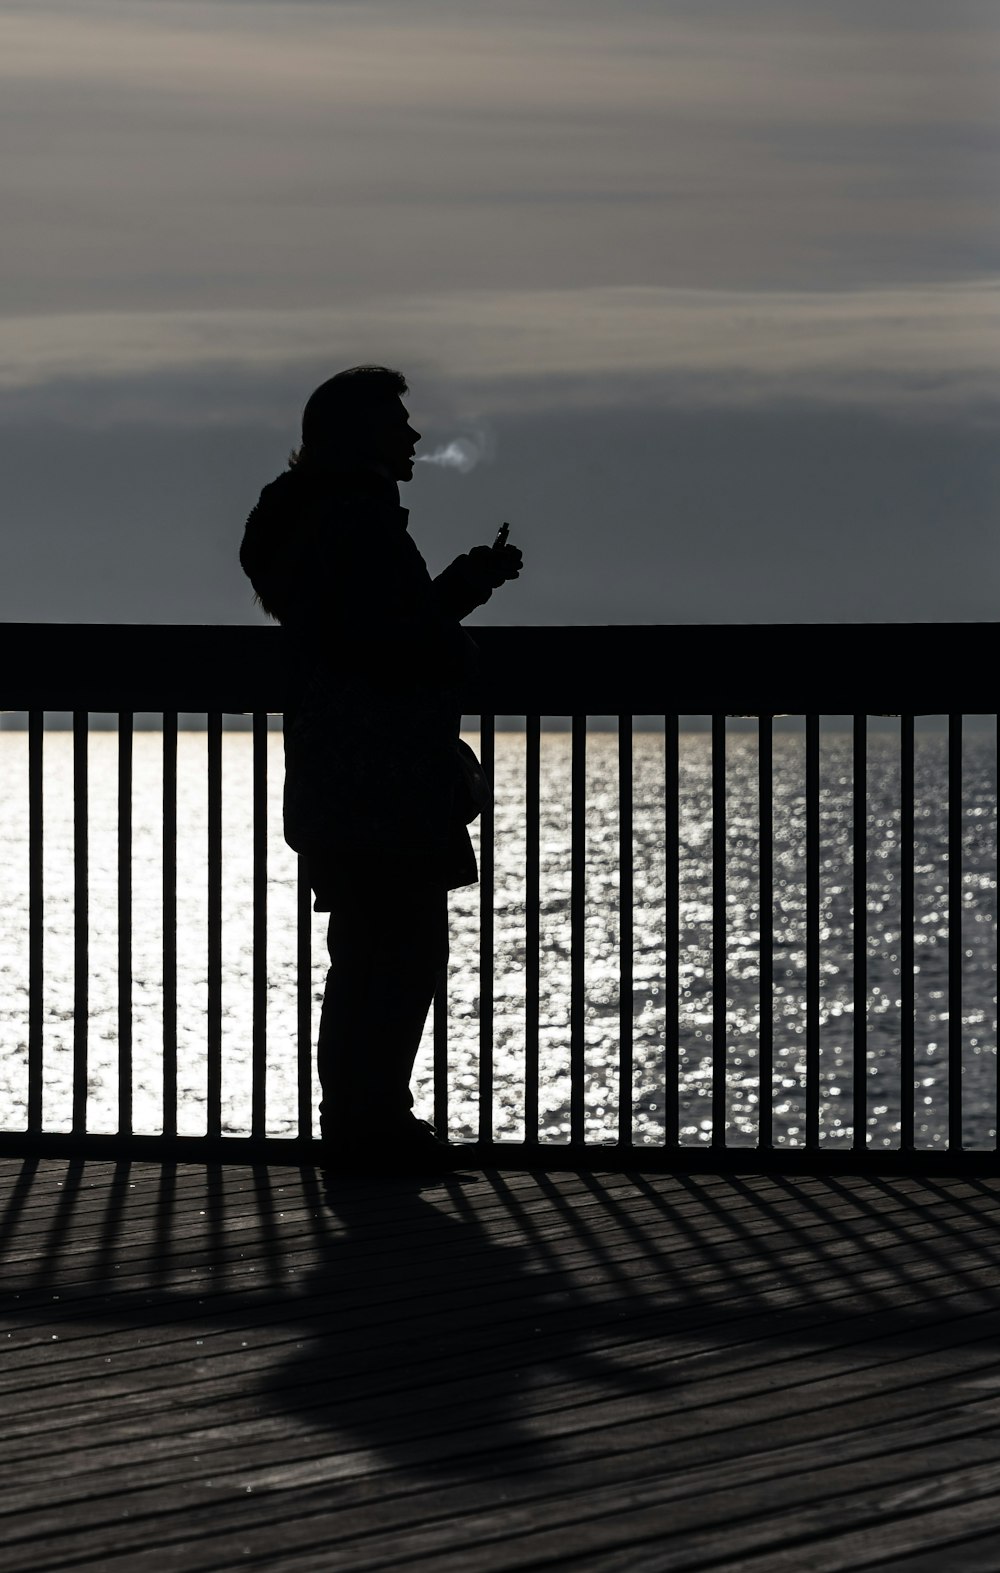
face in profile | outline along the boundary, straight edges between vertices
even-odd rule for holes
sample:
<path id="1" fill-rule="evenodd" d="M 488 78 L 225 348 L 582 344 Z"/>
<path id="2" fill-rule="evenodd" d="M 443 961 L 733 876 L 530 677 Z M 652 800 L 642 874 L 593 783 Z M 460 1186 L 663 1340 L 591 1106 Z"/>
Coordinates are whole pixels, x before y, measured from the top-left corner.
<path id="1" fill-rule="evenodd" d="M 414 450 L 421 434 L 410 424 L 408 412 L 400 399 L 396 398 L 385 406 L 384 414 L 380 410 L 378 423 L 373 428 L 368 446 L 368 457 L 385 467 L 396 481 L 405 482 L 412 478 Z"/>

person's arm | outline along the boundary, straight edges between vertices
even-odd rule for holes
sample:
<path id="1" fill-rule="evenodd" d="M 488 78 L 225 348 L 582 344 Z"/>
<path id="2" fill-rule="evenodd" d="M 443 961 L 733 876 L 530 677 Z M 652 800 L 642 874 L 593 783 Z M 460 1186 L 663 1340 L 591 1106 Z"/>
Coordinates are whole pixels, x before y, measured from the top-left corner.
<path id="1" fill-rule="evenodd" d="M 457 558 L 432 581 L 435 595 L 440 609 L 461 621 L 477 607 L 486 604 L 494 590 L 510 579 L 518 578 L 522 565 L 521 552 L 515 547 L 506 545 L 501 547 L 478 546 Z"/>
<path id="2" fill-rule="evenodd" d="M 487 600 L 491 588 L 480 591 L 485 574 L 463 571 L 464 557 L 445 571 L 443 592 L 431 578 L 417 545 L 405 530 L 381 528 L 374 518 L 326 539 L 323 546 L 329 557 L 317 575 L 322 610 L 317 620 L 325 627 L 328 650 L 341 674 L 355 673 L 387 691 L 402 692 L 422 683 L 448 681 L 456 659 L 452 633 L 457 615 L 466 615 L 480 600 L 471 598 L 459 614 L 458 607 L 472 591 Z"/>

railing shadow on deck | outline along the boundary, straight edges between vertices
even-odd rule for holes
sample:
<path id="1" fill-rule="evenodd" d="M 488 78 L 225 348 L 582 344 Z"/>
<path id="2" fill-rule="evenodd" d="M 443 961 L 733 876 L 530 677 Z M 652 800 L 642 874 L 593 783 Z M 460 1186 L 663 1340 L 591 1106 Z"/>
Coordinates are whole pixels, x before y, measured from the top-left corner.
<path id="1" fill-rule="evenodd" d="M 663 1469 L 662 1412 L 675 1413 L 678 1458 L 692 1435 L 717 1429 L 728 1456 L 740 1457 L 740 1430 L 789 1411 L 785 1446 L 824 1425 L 809 1394 L 818 1366 L 795 1367 L 798 1356 L 849 1348 L 857 1368 L 929 1353 L 944 1339 L 969 1345 L 959 1398 L 974 1371 L 996 1372 L 996 1194 L 993 1186 L 857 1180 L 852 1182 L 579 1174 L 571 1183 L 540 1174 L 527 1189 L 488 1169 L 471 1192 L 459 1178 L 439 1181 L 430 1192 L 410 1182 L 334 1181 L 325 1188 L 312 1172 L 200 1168 L 194 1176 L 163 1163 L 156 1180 L 124 1161 L 111 1179 L 74 1160 L 57 1176 L 29 1159 L 9 1192 L 0 1238 L 14 1257 L 3 1294 L 22 1325 L 44 1322 L 41 1383 L 32 1387 L 32 1424 L 54 1403 L 73 1411 L 74 1330 L 144 1331 L 136 1356 L 135 1395 L 160 1438 L 205 1433 L 198 1451 L 211 1451 L 220 1398 L 209 1381 L 178 1409 L 169 1392 L 173 1361 L 183 1378 L 194 1330 L 211 1356 L 237 1361 L 241 1328 L 265 1328 L 268 1360 L 259 1377 L 239 1377 L 241 1448 L 253 1449 L 256 1406 L 296 1417 L 296 1454 L 268 1469 L 267 1485 L 310 1483 L 308 1432 L 315 1434 L 316 1484 L 337 1471 L 323 1434 L 336 1433 L 340 1449 L 461 1479 L 488 1476 L 498 1456 L 516 1451 L 518 1469 L 555 1468 L 566 1459 L 554 1437 L 532 1430 L 532 1413 L 565 1403 L 570 1433 L 584 1439 L 591 1424 L 631 1422 L 626 1475 L 642 1465 L 643 1413 L 649 1406 L 662 1417 L 651 1469 Z M 726 1349 L 724 1386 L 698 1387 L 698 1357 Z M 927 1369 L 916 1363 L 901 1427 L 918 1425 Z M 922 1404 L 936 1418 L 948 1407 L 940 1386 Z M 127 1370 L 116 1361 L 118 1407 L 128 1398 Z M 32 1349 L 26 1347 L 18 1380 L 32 1383 Z M 104 1429 L 91 1423 L 92 1446 L 101 1447 Z M 851 1403 L 834 1392 L 823 1404 Z M 63 1344 L 53 1353 L 50 1326 Z"/>
<path id="2" fill-rule="evenodd" d="M 497 1141 L 493 1109 L 494 941 L 492 902 L 481 903 L 478 1131 L 459 1142 L 468 1163 L 577 1169 L 581 1164 L 728 1172 L 996 1172 L 997 1148 L 963 1146 L 963 992 L 971 988 L 961 922 L 963 887 L 963 715 L 993 715 L 996 624 L 805 627 L 474 628 L 484 670 L 464 704 L 478 718 L 484 764 L 492 771 L 497 717 L 523 717 L 526 775 L 524 1141 Z M 29 1005 L 26 1041 L 7 1049 L 27 1061 L 27 1129 L 0 1131 L 0 1152 L 221 1161 L 317 1161 L 322 1153 L 312 1138 L 312 1019 L 308 894 L 300 870 L 298 897 L 297 1135 L 268 1136 L 265 1082 L 268 989 L 266 795 L 267 717 L 284 709 L 288 682 L 284 638 L 277 628 L 0 626 L 1 705 L 28 714 Z M 664 999 L 662 1141 L 635 1140 L 632 1099 L 621 1098 L 616 1141 L 588 1139 L 586 929 L 588 716 L 611 718 L 617 730 L 620 916 L 617 1072 L 623 1086 L 633 1085 L 633 858 L 632 718 L 658 719 L 664 738 L 662 901 L 667 917 L 661 980 Z M 775 935 L 772 922 L 759 924 L 758 1132 L 753 1145 L 732 1145 L 727 1107 L 727 715 L 757 719 L 760 911 L 774 910 L 772 717 L 802 717 L 805 780 L 802 838 L 802 1067 L 794 1072 L 803 1104 L 804 1141 L 777 1140 L 773 1124 L 777 1054 L 774 1038 Z M 923 715 L 945 718 L 947 828 L 937 873 L 946 912 L 947 1141 L 936 1148 L 917 1145 L 915 1124 L 914 865 L 914 722 Z M 891 830 L 900 858 L 899 1132 L 895 1147 L 869 1145 L 866 1065 L 869 994 L 866 865 L 875 848 L 866 814 L 868 715 L 897 717 L 900 797 Z M 132 1102 L 132 725 L 136 712 L 158 713 L 163 723 L 163 1131 L 155 1136 L 134 1132 Z M 253 835 L 254 958 L 251 1128 L 247 1135 L 225 1135 L 222 1113 L 222 738 L 225 715 L 253 716 Z M 183 713 L 202 715 L 207 726 L 208 950 L 206 1134 L 177 1135 L 177 724 Z M 118 716 L 118 1132 L 88 1130 L 88 716 L 95 711 Z M 572 788 L 567 831 L 568 918 L 572 973 L 566 1022 L 570 1083 L 566 1128 L 557 1141 L 539 1131 L 540 1068 L 539 743 L 543 716 L 568 718 Z M 694 1048 L 681 1021 L 680 830 L 676 813 L 680 713 L 703 716 L 712 729 L 706 832 L 710 848 L 711 1008 L 703 1048 L 709 1141 L 684 1140 L 680 1114 L 680 1062 Z M 54 710 L 73 715 L 74 1000 L 72 1130 L 47 1128 L 43 1101 L 45 1061 L 45 715 Z M 850 891 L 853 1065 L 844 1071 L 838 1141 L 821 1124 L 822 977 L 820 719 L 832 715 L 849 719 L 853 803 L 849 843 L 837 871 Z M 449 1011 L 441 989 L 434 1020 L 435 1117 L 448 1126 Z M 493 819 L 481 825 L 484 885 L 493 883 Z M 988 1002 L 990 979 L 971 979 Z"/>

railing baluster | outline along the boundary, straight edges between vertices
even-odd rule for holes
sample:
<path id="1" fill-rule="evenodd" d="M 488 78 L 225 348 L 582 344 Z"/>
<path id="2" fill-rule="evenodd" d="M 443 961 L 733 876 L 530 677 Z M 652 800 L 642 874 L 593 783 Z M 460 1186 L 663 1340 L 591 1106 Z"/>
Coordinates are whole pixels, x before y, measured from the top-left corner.
<path id="1" fill-rule="evenodd" d="M 494 1068 L 493 1063 L 494 986 L 494 813 L 491 805 L 482 812 L 480 819 L 480 995 L 479 1018 L 479 1138 L 480 1142 L 491 1142 L 493 1135 Z M 494 715 L 482 714 L 480 730 L 480 752 L 482 768 L 492 789 L 494 778 Z"/>
<path id="2" fill-rule="evenodd" d="M 221 938 L 222 904 L 222 716 L 218 711 L 207 714 L 207 988 L 207 1131 L 212 1137 L 221 1134 L 222 943 Z"/>
<path id="3" fill-rule="evenodd" d="M 675 713 L 664 716 L 664 908 L 665 930 L 664 976 L 664 1140 L 668 1149 L 679 1145 L 680 1103 L 680 1064 L 679 1045 L 680 1023 L 679 800 L 679 715 Z"/>
<path id="4" fill-rule="evenodd" d="M 629 1145 L 633 1139 L 633 969 L 634 922 L 633 907 L 633 755 L 632 719 L 631 714 L 618 716 L 619 798 L 620 933 L 619 938 L 620 981 L 619 986 L 619 1143 Z"/>
<path id="5" fill-rule="evenodd" d="M 949 1151 L 959 1152 L 963 1145 L 962 1051 L 963 1047 L 962 931 L 963 857 L 962 851 L 963 813 L 963 718 L 961 714 L 950 714 L 948 720 L 948 989 L 948 1141 Z"/>
<path id="6" fill-rule="evenodd" d="M 163 1134 L 175 1137 L 177 1130 L 177 764 L 178 718 L 176 710 L 163 713 L 162 754 L 162 893 L 163 1053 L 162 1076 Z"/>
<path id="7" fill-rule="evenodd" d="M 914 715 L 901 716 L 900 753 L 900 999 L 901 1021 L 900 1043 L 901 1147 L 908 1152 L 914 1148 L 915 1051 L 914 1014 L 914 774 Z"/>
<path id="8" fill-rule="evenodd" d="M 854 977 L 853 1001 L 854 1009 L 853 1047 L 853 1148 L 863 1151 L 867 1145 L 867 714 L 853 717 L 853 955 Z"/>
<path id="9" fill-rule="evenodd" d="M 759 997 L 759 1106 L 758 1145 L 765 1150 L 773 1147 L 773 1031 L 774 1025 L 773 966 L 773 723 L 771 715 L 761 715 L 758 722 L 759 865 Z"/>
<path id="10" fill-rule="evenodd" d="M 570 910 L 571 948 L 570 1049 L 570 1138 L 572 1143 L 583 1143 L 585 1136 L 585 950 L 586 822 L 586 742 L 587 720 L 586 715 L 573 715 L 571 725 L 571 885 Z"/>
<path id="11" fill-rule="evenodd" d="M 267 951 L 267 838 L 268 830 L 267 765 L 268 733 L 266 712 L 255 712 L 253 718 L 253 923 L 252 1036 L 251 1135 L 259 1137 L 265 1135 L 266 1125 L 268 956 Z"/>
<path id="12" fill-rule="evenodd" d="M 713 1147 L 725 1146 L 727 1074 L 727 983 L 726 852 L 726 740 L 724 715 L 712 715 L 712 722 L 712 965 L 712 1124 L 711 1143 Z"/>
<path id="13" fill-rule="evenodd" d="M 448 1023 L 449 1001 L 449 971 L 447 962 L 437 973 L 432 1004 L 433 1103 L 433 1125 L 442 1140 L 447 1140 L 450 1120 L 448 1075 L 449 1071 L 449 1038 Z"/>
<path id="14" fill-rule="evenodd" d="M 540 1001 L 540 716 L 525 716 L 526 776 L 525 809 L 525 944 L 526 948 L 524 1137 L 528 1143 L 537 1141 L 539 1120 L 539 1023 Z"/>
<path id="15" fill-rule="evenodd" d="M 439 971 L 435 987 L 432 1018 L 433 1038 L 433 1124 L 442 1140 L 446 1139 L 449 1126 L 448 1051 L 448 969 L 447 964 Z"/>
<path id="16" fill-rule="evenodd" d="M 74 999 L 72 1128 L 75 1135 L 85 1133 L 87 1120 L 89 1000 L 89 886 L 88 863 L 89 802 L 88 781 L 88 735 L 89 717 L 87 711 L 76 711 L 73 716 L 74 836 Z"/>
<path id="17" fill-rule="evenodd" d="M 28 1046 L 28 1132 L 41 1132 L 43 1124 L 43 1021 L 44 999 L 44 906 L 43 851 L 44 822 L 43 765 L 44 712 L 32 710 L 29 714 L 29 1027 Z"/>
<path id="18" fill-rule="evenodd" d="M 132 1084 L 133 1080 L 132 1025 L 132 765 L 134 717 L 131 712 L 120 712 L 118 718 L 118 1120 L 118 1134 L 130 1134 L 132 1130 Z"/>
<path id="19" fill-rule="evenodd" d="M 299 1137 L 309 1138 L 312 1134 L 312 1066 L 313 1060 L 311 951 L 312 897 L 305 860 L 301 855 L 297 858 L 296 994 L 297 1016 L 297 1120 Z"/>
<path id="20" fill-rule="evenodd" d="M 819 927 L 820 915 L 820 798 L 819 715 L 811 714 L 806 717 L 806 1052 L 806 1094 L 805 1127 L 807 1148 L 815 1152 L 819 1146 L 820 1074 L 820 1035 L 819 1031 L 820 977 Z"/>

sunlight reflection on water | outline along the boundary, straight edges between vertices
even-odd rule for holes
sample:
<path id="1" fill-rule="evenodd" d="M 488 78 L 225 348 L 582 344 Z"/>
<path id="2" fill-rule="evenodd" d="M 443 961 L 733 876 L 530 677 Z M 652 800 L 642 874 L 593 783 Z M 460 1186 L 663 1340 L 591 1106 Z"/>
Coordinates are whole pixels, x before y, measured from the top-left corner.
<path id="1" fill-rule="evenodd" d="M 586 1137 L 593 1142 L 616 1139 L 619 1107 L 619 888 L 618 745 L 614 734 L 590 732 L 587 751 L 585 959 Z M 963 1026 L 964 1142 L 969 1147 L 994 1146 L 996 1123 L 996 776 L 993 738 L 966 736 L 963 824 Z M 711 750 L 707 735 L 684 734 L 680 743 L 680 1107 L 682 1141 L 697 1144 L 710 1139 L 712 1032 Z M 946 1145 L 948 1092 L 946 738 L 929 733 L 916 739 L 916 1144 Z M 757 1141 L 759 1000 L 757 737 L 737 732 L 727 743 L 727 1140 L 743 1146 Z M 891 1147 L 899 1141 L 899 782 L 897 738 L 873 734 L 869 741 L 867 1141 Z M 664 1045 L 672 1019 L 664 994 L 664 743 L 662 735 L 636 732 L 634 743 L 633 1118 L 637 1142 L 663 1141 Z M 778 734 L 774 741 L 774 1140 L 794 1144 L 804 1141 L 805 777 L 803 738 Z M 829 1143 L 852 1139 L 853 985 L 851 954 L 851 750 L 848 736 L 827 732 L 822 739 L 821 888 L 821 1135 Z M 496 875 L 494 895 L 494 1123 L 498 1136 L 522 1136 L 525 1014 L 524 735 L 503 732 L 496 737 Z M 546 732 L 541 739 L 541 897 L 540 1128 L 544 1139 L 566 1141 L 569 1133 L 570 903 L 570 736 Z M 182 1134 L 205 1129 L 207 959 L 206 734 L 182 731 L 178 741 L 178 1118 Z M 251 737 L 234 731 L 223 736 L 223 1128 L 234 1133 L 250 1128 L 251 949 Z M 134 752 L 133 931 L 134 1128 L 161 1128 L 161 740 L 157 733 L 137 732 Z M 109 1132 L 117 1125 L 117 741 L 113 732 L 90 734 L 90 1029 L 88 1125 Z M 72 736 L 53 731 L 45 739 L 45 1125 L 52 1130 L 70 1125 L 73 1009 Z M 0 812 L 0 1031 L 0 1121 L 10 1129 L 26 1122 L 27 963 L 27 735 L 0 732 L 3 785 Z M 281 737 L 269 740 L 268 1130 L 287 1135 L 296 1123 L 295 860 L 280 836 Z M 471 1137 L 478 1127 L 479 890 L 451 894 L 450 1126 L 453 1137 Z M 313 915 L 313 1010 L 317 1019 L 324 975 L 324 919 Z M 430 1025 L 414 1085 L 420 1112 L 432 1112 Z"/>

